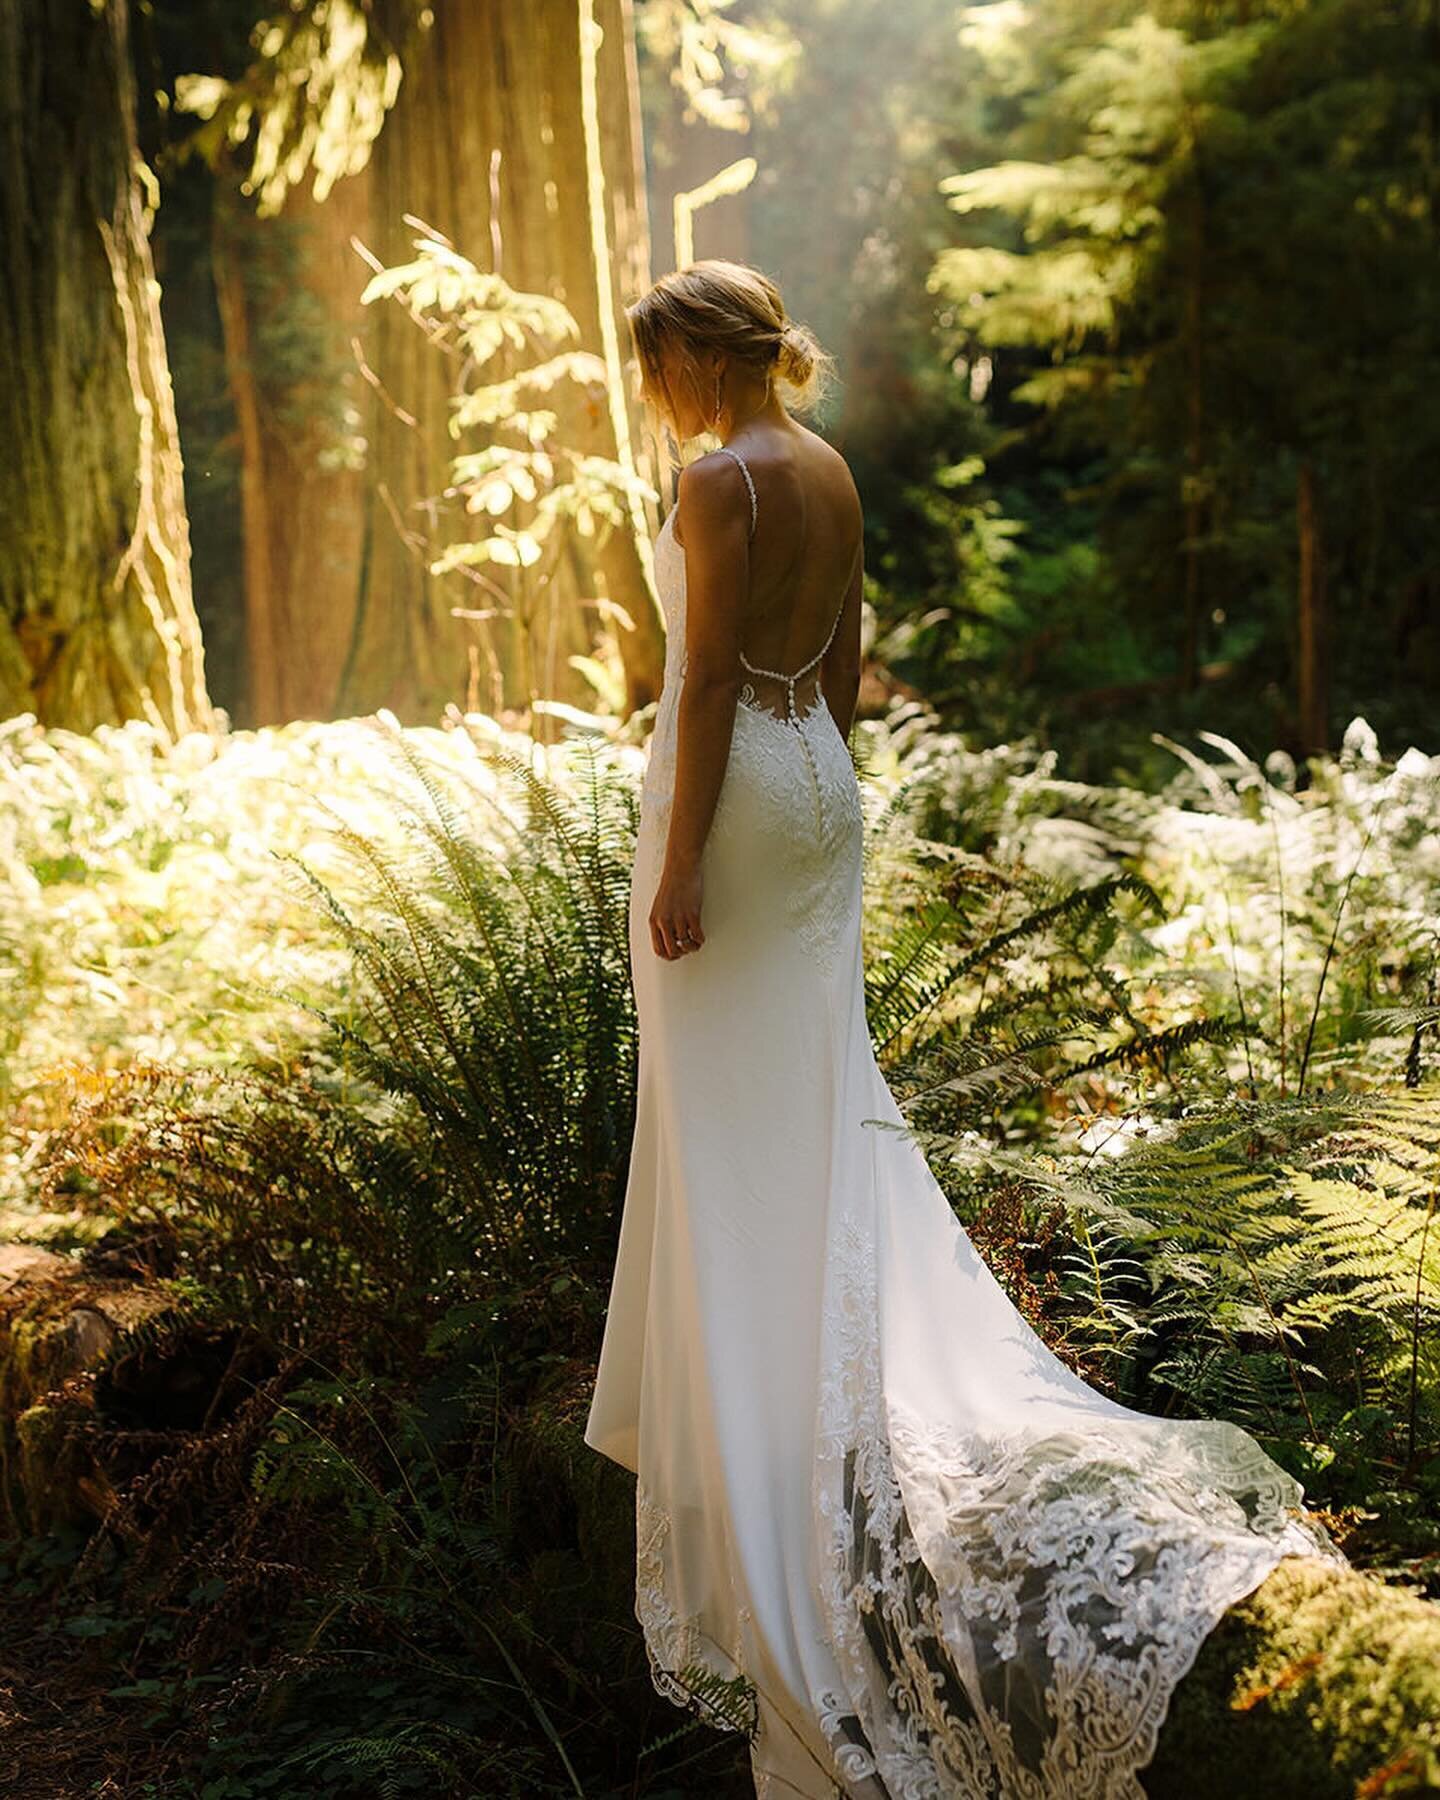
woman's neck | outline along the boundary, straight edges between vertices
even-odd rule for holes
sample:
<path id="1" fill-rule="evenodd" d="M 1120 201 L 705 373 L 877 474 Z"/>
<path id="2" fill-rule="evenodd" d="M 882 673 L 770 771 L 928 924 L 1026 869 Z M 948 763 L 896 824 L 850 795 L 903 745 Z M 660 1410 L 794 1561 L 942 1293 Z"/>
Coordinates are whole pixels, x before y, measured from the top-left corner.
<path id="1" fill-rule="evenodd" d="M 783 427 L 789 423 L 789 417 L 772 383 L 757 384 L 747 383 L 735 397 L 733 404 L 721 417 L 714 434 L 725 443 L 743 429 L 762 421 Z"/>

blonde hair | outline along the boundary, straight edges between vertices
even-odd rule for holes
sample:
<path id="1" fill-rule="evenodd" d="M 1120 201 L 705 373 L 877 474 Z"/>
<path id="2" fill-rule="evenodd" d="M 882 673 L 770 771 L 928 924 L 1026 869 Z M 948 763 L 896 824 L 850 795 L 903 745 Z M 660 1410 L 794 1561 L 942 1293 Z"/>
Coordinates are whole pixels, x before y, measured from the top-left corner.
<path id="1" fill-rule="evenodd" d="M 705 391 L 696 356 L 702 350 L 720 350 L 731 360 L 788 384 L 798 408 L 809 409 L 833 369 L 833 360 L 805 325 L 788 317 L 777 285 L 759 269 L 724 259 L 703 259 L 659 278 L 641 298 L 625 309 L 646 397 L 659 397 L 659 410 L 672 422 L 677 414 L 661 363 L 662 347 L 672 345 L 700 394 Z"/>

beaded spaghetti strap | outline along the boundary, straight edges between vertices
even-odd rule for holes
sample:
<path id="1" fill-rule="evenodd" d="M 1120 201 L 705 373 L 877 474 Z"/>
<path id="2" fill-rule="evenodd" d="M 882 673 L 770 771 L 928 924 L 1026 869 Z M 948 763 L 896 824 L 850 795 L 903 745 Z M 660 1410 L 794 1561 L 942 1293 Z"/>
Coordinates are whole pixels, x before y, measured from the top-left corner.
<path id="1" fill-rule="evenodd" d="M 750 535 L 753 536 L 757 513 L 756 495 L 752 479 L 745 463 L 739 453 L 728 446 L 717 447 L 724 453 L 732 457 L 741 469 L 749 494 L 751 516 Z"/>

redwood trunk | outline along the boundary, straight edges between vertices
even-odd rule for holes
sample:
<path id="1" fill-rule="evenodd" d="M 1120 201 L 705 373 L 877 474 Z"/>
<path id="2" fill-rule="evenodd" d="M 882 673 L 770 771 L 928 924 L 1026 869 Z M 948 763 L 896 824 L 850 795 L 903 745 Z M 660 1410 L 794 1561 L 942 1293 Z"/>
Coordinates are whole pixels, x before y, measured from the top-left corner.
<path id="1" fill-rule="evenodd" d="M 216 181 L 211 239 L 212 267 L 230 391 L 240 449 L 240 486 L 245 562 L 244 577 L 248 720 L 251 726 L 278 722 L 284 718 L 279 690 L 281 673 L 288 659 L 277 612 L 280 596 L 271 562 L 272 510 L 259 389 L 251 340 L 244 274 L 243 221 L 223 166 Z"/>
<path id="2" fill-rule="evenodd" d="M 5 264 L 0 289 L 0 518 L 0 717 L 31 710 L 42 723 L 85 731 L 140 714 L 174 735 L 211 724 L 198 622 L 194 611 L 180 453 L 137 142 L 126 0 L 5 0 L 0 6 L 0 252 Z"/>
<path id="3" fill-rule="evenodd" d="M 369 393 L 351 346 L 366 317 L 359 297 L 369 273 L 351 246 L 351 235 L 368 236 L 369 170 L 338 184 L 322 204 L 305 191 L 292 192 L 281 219 L 255 218 L 223 168 L 217 169 L 212 263 L 231 400 L 241 452 L 247 693 L 246 722 L 252 726 L 337 716 L 342 665 L 352 636 L 362 565 L 366 480 L 356 440 Z M 275 233 L 293 233 L 298 300 L 306 304 L 310 371 L 302 386 L 283 392 L 284 405 L 267 404 L 253 345 L 259 306 L 271 303 L 273 279 L 257 294 L 246 272 L 273 250 Z"/>
<path id="4" fill-rule="evenodd" d="M 1313 467 L 1308 461 L 1301 466 L 1298 483 L 1297 512 L 1299 562 L 1297 679 L 1299 727 L 1303 752 L 1323 752 L 1328 742 L 1328 695 L 1326 577 L 1320 510 Z"/>
<path id="5" fill-rule="evenodd" d="M 370 230 L 358 234 L 385 264 L 411 259 L 415 232 L 403 215 L 416 214 L 482 268 L 496 268 L 513 288 L 551 292 L 575 315 L 585 350 L 602 351 L 601 302 L 588 205 L 580 88 L 580 7 L 575 0 L 536 0 L 522 8 L 496 0 L 439 6 L 370 161 Z M 362 354 L 384 392 L 368 388 L 368 487 L 358 594 L 336 705 L 348 713 L 388 706 L 405 722 L 432 722 L 446 702 L 493 704 L 488 684 L 475 684 L 476 625 L 453 618 L 451 609 L 493 605 L 493 598 L 459 575 L 432 577 L 426 563 L 446 542 L 483 530 L 441 499 L 458 446 L 446 429 L 454 369 L 394 301 L 369 307 L 360 334 Z M 600 630 L 599 598 L 623 607 L 635 630 L 619 634 L 631 705 L 642 705 L 659 691 L 664 645 L 643 534 L 616 530 L 603 545 L 586 539 L 558 563 L 543 591 L 512 582 L 511 597 L 534 629 L 498 618 L 487 628 L 510 704 L 525 704 L 530 690 L 588 705 L 594 698 L 567 664 L 569 655 L 591 651 Z M 628 0 L 598 0 L 600 132 L 606 184 L 605 216 L 616 312 L 648 279 L 644 202 L 637 175 Z M 616 457 L 616 433 L 604 396 L 564 385 L 553 392 L 559 440 L 586 454 Z M 492 205 L 492 154 L 499 152 Z"/>

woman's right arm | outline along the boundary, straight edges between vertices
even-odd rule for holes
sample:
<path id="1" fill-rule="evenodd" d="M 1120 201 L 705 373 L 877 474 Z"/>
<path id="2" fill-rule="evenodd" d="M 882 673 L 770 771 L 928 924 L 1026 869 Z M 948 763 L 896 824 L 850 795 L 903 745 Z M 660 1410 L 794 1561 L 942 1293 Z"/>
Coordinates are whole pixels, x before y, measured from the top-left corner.
<path id="1" fill-rule="evenodd" d="M 853 724 L 860 680 L 861 660 L 861 603 L 863 588 L 863 544 L 862 540 L 851 581 L 847 589 L 834 639 L 821 664 L 821 679 L 825 697 L 843 737 L 848 740 Z"/>

